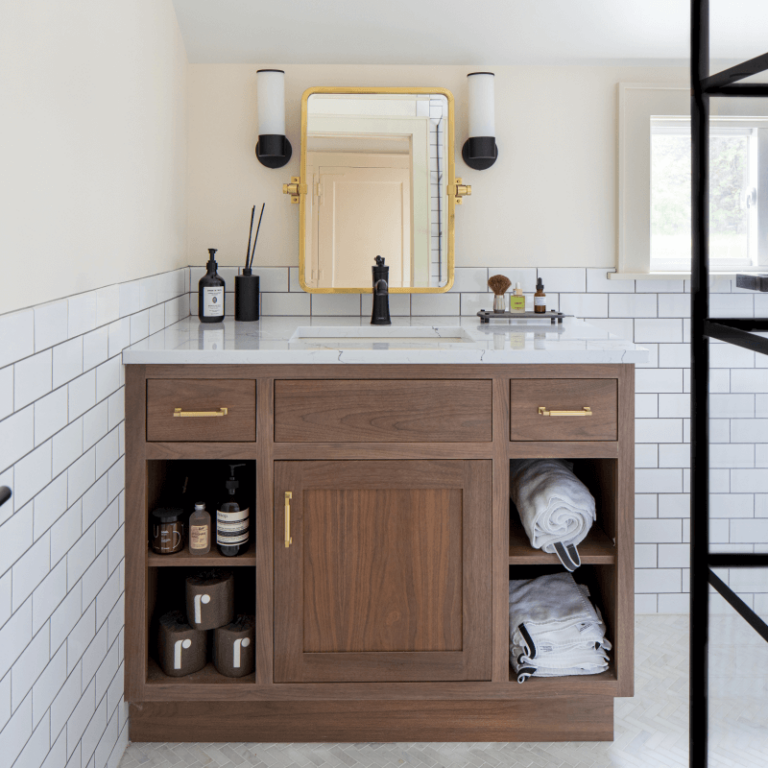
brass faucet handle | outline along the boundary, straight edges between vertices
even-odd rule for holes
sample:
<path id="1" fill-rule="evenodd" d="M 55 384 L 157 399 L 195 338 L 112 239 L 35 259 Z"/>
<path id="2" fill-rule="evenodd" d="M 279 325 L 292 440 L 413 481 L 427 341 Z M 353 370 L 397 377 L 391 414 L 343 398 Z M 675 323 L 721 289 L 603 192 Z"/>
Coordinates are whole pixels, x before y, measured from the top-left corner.
<path id="1" fill-rule="evenodd" d="M 455 203 L 459 205 L 463 204 L 463 197 L 472 195 L 472 187 L 469 185 L 462 184 L 462 178 L 456 178 L 455 183 L 452 187 L 449 188 L 449 194 L 455 196 Z"/>
<path id="2" fill-rule="evenodd" d="M 297 204 L 300 202 L 300 194 L 306 194 L 307 186 L 300 183 L 300 177 L 291 177 L 291 182 L 287 184 L 283 184 L 283 193 L 291 196 L 291 204 Z"/>

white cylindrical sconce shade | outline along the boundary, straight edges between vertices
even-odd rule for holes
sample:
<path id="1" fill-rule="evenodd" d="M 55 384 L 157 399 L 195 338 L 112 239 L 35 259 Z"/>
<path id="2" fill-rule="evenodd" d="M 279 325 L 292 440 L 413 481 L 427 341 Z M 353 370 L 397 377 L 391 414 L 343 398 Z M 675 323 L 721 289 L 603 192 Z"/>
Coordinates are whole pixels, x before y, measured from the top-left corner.
<path id="1" fill-rule="evenodd" d="M 257 77 L 259 135 L 285 135 L 285 97 L 284 70 L 258 70 Z"/>
<path id="2" fill-rule="evenodd" d="M 483 170 L 493 165 L 498 155 L 498 151 L 495 139 L 495 117 L 494 74 L 486 72 L 476 72 L 468 75 L 468 118 L 469 136 L 462 149 L 462 157 L 467 165 L 476 170 Z"/>
<path id="3" fill-rule="evenodd" d="M 494 82 L 495 76 L 491 73 L 471 73 L 468 78 L 469 137 L 482 137 L 495 136 L 495 111 Z"/>
<path id="4" fill-rule="evenodd" d="M 259 141 L 256 147 L 256 155 L 260 162 L 267 167 L 276 168 L 284 166 L 290 159 L 292 152 L 291 146 L 285 135 L 285 74 L 283 70 L 264 69 L 257 72 L 258 125 Z"/>

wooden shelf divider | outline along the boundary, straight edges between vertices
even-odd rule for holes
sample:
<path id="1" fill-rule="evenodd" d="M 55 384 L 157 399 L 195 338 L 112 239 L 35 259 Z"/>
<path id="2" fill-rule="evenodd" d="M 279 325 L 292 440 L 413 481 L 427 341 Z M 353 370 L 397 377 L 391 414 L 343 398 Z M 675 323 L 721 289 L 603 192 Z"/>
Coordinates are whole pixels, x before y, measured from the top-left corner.
<path id="1" fill-rule="evenodd" d="M 172 554 L 160 555 L 148 548 L 147 555 L 147 565 L 152 568 L 161 567 L 256 567 L 256 552 L 255 541 L 251 538 L 248 551 L 244 554 L 236 557 L 227 557 L 220 554 L 213 545 L 211 552 L 205 555 L 196 555 L 190 554 L 187 542 L 182 551 Z"/>
<path id="2" fill-rule="evenodd" d="M 550 554 L 532 547 L 525 531 L 516 516 L 512 514 L 510 524 L 509 565 L 559 565 L 559 560 L 556 554 Z M 583 565 L 592 565 L 615 564 L 615 548 L 613 540 L 597 526 L 593 525 L 587 537 L 578 547 L 579 554 Z"/>

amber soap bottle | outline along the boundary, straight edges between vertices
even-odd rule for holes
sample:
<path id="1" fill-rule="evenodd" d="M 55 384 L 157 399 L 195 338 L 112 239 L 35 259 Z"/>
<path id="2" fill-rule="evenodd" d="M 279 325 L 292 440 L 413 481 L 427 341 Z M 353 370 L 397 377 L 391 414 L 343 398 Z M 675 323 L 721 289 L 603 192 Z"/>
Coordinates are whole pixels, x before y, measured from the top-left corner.
<path id="1" fill-rule="evenodd" d="M 546 295 L 544 291 L 544 285 L 541 278 L 538 278 L 536 286 L 536 291 L 534 295 L 534 313 L 546 313 Z"/>

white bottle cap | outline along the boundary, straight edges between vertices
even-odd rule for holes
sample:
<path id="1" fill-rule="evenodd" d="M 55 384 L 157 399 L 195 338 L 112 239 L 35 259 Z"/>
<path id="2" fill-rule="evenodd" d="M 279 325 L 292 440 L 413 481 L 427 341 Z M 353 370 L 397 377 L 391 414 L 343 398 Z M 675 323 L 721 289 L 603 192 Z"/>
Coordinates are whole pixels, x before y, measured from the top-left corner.
<path id="1" fill-rule="evenodd" d="M 521 286 L 520 282 L 516 282 L 515 287 L 515 289 L 520 289 L 521 287 Z"/>

